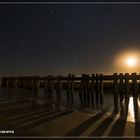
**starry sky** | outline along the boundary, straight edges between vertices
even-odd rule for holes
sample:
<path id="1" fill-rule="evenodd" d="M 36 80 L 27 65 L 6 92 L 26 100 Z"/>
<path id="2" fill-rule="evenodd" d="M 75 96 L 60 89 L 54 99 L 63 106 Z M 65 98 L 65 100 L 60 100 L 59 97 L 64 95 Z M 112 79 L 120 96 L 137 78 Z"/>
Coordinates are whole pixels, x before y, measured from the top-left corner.
<path id="1" fill-rule="evenodd" d="M 0 4 L 0 76 L 11 75 L 37 75 L 60 74 L 65 75 L 69 73 L 77 74 L 102 72 L 107 73 L 111 73 L 116 71 L 113 66 L 113 62 L 117 54 L 126 49 L 133 48 L 140 49 L 140 4 L 70 4 L 49 4 Z"/>

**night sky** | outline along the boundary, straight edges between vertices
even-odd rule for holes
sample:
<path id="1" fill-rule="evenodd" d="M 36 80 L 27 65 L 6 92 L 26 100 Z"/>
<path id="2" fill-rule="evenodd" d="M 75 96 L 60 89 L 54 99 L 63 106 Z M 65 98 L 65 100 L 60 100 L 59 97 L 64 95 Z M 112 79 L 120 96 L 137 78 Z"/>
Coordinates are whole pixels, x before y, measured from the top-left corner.
<path id="1" fill-rule="evenodd" d="M 61 74 L 65 75 L 69 73 L 77 74 L 88 73 L 98 73 L 102 72 L 107 73 L 111 73 L 116 72 L 113 66 L 113 62 L 117 54 L 126 49 L 140 49 L 140 4 L 79 4 L 49 4 L 0 4 L 0 76 L 11 75 L 39 75 L 41 76 L 51 74 Z"/>

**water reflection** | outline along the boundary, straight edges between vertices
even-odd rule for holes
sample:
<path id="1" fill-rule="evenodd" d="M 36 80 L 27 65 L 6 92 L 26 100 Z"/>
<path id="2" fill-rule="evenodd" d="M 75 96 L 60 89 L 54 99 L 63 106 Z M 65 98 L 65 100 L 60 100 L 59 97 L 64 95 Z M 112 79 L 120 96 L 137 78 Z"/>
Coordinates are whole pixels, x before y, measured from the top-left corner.
<path id="1" fill-rule="evenodd" d="M 135 120 L 134 109 L 133 97 L 130 97 L 129 101 L 128 110 L 127 122 L 133 122 L 134 124 Z"/>

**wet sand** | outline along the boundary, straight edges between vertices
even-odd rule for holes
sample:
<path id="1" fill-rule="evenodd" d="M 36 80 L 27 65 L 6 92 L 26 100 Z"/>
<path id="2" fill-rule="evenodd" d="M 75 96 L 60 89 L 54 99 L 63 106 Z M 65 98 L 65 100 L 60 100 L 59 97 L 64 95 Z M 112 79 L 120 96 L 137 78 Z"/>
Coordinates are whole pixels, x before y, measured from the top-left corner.
<path id="1" fill-rule="evenodd" d="M 53 108 L 48 107 L 45 103 L 43 97 L 36 98 L 31 91 L 23 90 L 24 91 L 18 90 L 6 90 L 1 90 L 0 95 L 0 130 L 13 130 L 16 132 L 13 134 L 0 134 L 3 136 L 33 136 L 62 137 L 91 137 L 127 137 L 139 136 L 140 124 L 132 121 L 124 120 L 120 115 L 114 115 L 113 110 L 113 96 L 110 94 L 104 94 L 104 100 L 105 100 L 103 108 L 87 108 L 81 109 L 77 98 L 74 105 L 69 108 L 65 108 L 65 101 L 63 104 L 60 109 L 60 110 Z M 135 117 L 133 116 L 127 116 L 130 117 Z M 40 102 L 42 98 L 42 103 Z"/>

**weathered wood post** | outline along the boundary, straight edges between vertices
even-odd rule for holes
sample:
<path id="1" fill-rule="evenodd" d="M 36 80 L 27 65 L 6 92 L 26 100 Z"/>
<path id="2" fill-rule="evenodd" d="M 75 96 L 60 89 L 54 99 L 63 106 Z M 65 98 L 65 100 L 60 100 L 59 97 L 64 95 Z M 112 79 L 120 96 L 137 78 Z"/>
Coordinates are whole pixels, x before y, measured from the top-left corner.
<path id="1" fill-rule="evenodd" d="M 35 80 L 34 83 L 34 88 L 37 90 L 39 90 L 40 86 L 40 77 L 37 77 L 33 80 Z"/>
<path id="2" fill-rule="evenodd" d="M 54 92 L 54 84 L 55 76 L 53 75 L 51 75 L 51 81 L 48 83 L 50 83 L 49 88 L 50 86 L 49 92 L 50 102 L 51 100 L 50 104 L 51 102 L 51 107 L 53 107 L 54 94 L 53 96 Z"/>
<path id="3" fill-rule="evenodd" d="M 26 87 L 25 86 L 25 77 L 22 77 L 22 88 Z"/>
<path id="4" fill-rule="evenodd" d="M 70 103 L 70 91 L 71 81 L 70 83 L 71 79 L 71 74 L 68 74 L 67 87 L 67 102 L 69 107 Z"/>
<path id="5" fill-rule="evenodd" d="M 18 88 L 18 82 L 17 84 L 18 80 L 16 76 L 14 79 L 14 88 Z"/>
<path id="6" fill-rule="evenodd" d="M 100 74 L 99 79 L 100 79 L 99 88 L 99 95 L 100 97 L 99 96 L 101 108 L 103 105 L 103 74 Z"/>
<path id="7" fill-rule="evenodd" d="M 133 97 L 134 108 L 135 116 L 135 121 L 138 122 L 139 122 L 139 118 L 138 109 L 138 104 L 137 100 L 138 96 L 138 89 L 137 78 L 136 73 L 132 73 L 131 77 L 132 75 L 132 83 Z"/>
<path id="8" fill-rule="evenodd" d="M 44 99 L 46 102 L 47 107 L 48 105 L 48 99 L 49 101 L 48 96 L 48 87 L 49 81 L 48 76 L 45 76 L 44 79 Z"/>
<path id="9" fill-rule="evenodd" d="M 119 88 L 120 102 L 119 107 L 120 111 L 120 115 L 123 120 L 125 117 L 126 112 L 125 111 L 125 102 L 126 104 L 125 95 L 125 89 L 124 76 L 121 72 L 119 76 L 120 79 Z"/>
<path id="10" fill-rule="evenodd" d="M 74 90 L 74 79 L 75 75 L 68 74 L 67 88 L 67 100 L 68 106 L 71 106 L 74 102 L 73 94 Z"/>
<path id="11" fill-rule="evenodd" d="M 95 76 L 96 75 L 92 74 L 91 85 L 91 106 L 94 107 L 94 105 L 95 101 L 94 103 L 95 97 Z"/>
<path id="12" fill-rule="evenodd" d="M 61 98 L 62 84 L 62 76 L 60 75 L 57 76 L 56 90 L 56 109 L 60 110 Z"/>
<path id="13" fill-rule="evenodd" d="M 5 77 L 2 77 L 1 81 L 2 79 L 1 87 L 4 88 L 7 86 L 7 81 Z"/>
<path id="14" fill-rule="evenodd" d="M 53 106 L 53 98 L 54 84 L 54 76 L 53 75 L 49 75 L 50 76 L 46 76 L 44 79 L 45 83 L 45 97 L 47 101 L 47 106 L 52 108 Z"/>
<path id="15" fill-rule="evenodd" d="M 91 106 L 90 105 L 90 78 L 88 74 L 86 76 L 86 85 L 85 89 L 86 87 L 87 100 L 87 107 Z"/>
<path id="16" fill-rule="evenodd" d="M 96 97 L 95 96 L 96 101 L 96 105 L 98 108 L 99 102 L 99 77 L 97 73 L 96 75 L 95 79 L 96 77 L 95 90 L 95 95 Z"/>
<path id="17" fill-rule="evenodd" d="M 73 73 L 72 75 L 71 88 L 71 104 L 74 104 L 74 97 L 75 85 L 75 75 Z"/>
<path id="18" fill-rule="evenodd" d="M 80 104 L 82 108 L 83 106 L 83 102 L 84 104 L 83 97 L 83 75 L 81 75 L 81 79 L 79 85 L 79 92 Z"/>
<path id="19" fill-rule="evenodd" d="M 27 77 L 26 80 L 25 89 L 29 89 L 29 77 Z"/>
<path id="20" fill-rule="evenodd" d="M 19 76 L 17 79 L 17 88 L 20 88 L 21 81 Z"/>
<path id="21" fill-rule="evenodd" d="M 84 101 L 83 99 L 84 103 L 84 107 L 87 107 L 88 102 L 87 101 L 87 80 L 88 82 L 87 75 L 85 74 L 82 75 L 82 81 L 83 79 L 82 83 L 82 87 L 83 97 Z"/>
<path id="22" fill-rule="evenodd" d="M 9 85 L 10 81 L 8 77 L 6 78 L 7 82 L 6 88 L 9 88 Z"/>
<path id="23" fill-rule="evenodd" d="M 113 76 L 114 92 L 114 114 L 117 114 L 119 110 L 118 107 L 118 96 L 119 98 L 118 93 L 118 77 L 117 73 L 114 73 Z"/>
<path id="24" fill-rule="evenodd" d="M 124 88 L 123 77 L 123 73 L 120 73 L 119 76 L 119 88 L 120 102 L 120 106 L 121 106 L 124 99 Z"/>
<path id="25" fill-rule="evenodd" d="M 127 117 L 128 111 L 129 97 L 129 73 L 125 73 L 125 119 Z"/>
<path id="26" fill-rule="evenodd" d="M 18 83 L 20 89 L 21 87 L 22 89 L 22 77 L 19 77 L 19 83 L 18 81 L 19 85 Z"/>
<path id="27" fill-rule="evenodd" d="M 32 88 L 32 78 L 34 77 L 28 77 L 27 84 L 27 88 L 30 89 Z"/>

